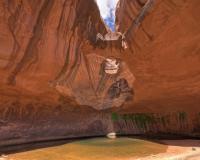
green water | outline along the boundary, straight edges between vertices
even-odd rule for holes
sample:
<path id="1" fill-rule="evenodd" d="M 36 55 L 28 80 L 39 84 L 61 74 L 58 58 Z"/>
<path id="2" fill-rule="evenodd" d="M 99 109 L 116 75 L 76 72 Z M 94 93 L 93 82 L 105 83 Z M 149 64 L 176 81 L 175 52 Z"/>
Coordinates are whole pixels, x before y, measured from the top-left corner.
<path id="1" fill-rule="evenodd" d="M 59 146 L 40 149 L 13 154 L 9 156 L 9 159 L 16 160 L 119 160 L 123 159 L 124 160 L 137 157 L 141 157 L 148 156 L 152 154 L 155 154 L 165 152 L 167 148 L 165 145 L 145 140 L 136 139 L 132 138 L 119 138 L 115 139 L 101 138 L 92 138 L 94 139 L 81 140 L 72 142 L 62 145 Z"/>

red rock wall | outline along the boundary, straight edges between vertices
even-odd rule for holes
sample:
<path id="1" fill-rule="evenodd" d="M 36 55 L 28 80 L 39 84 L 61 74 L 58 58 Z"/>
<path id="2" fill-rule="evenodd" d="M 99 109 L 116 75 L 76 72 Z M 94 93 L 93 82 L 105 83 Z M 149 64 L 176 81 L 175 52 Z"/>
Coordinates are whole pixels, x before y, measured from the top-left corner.
<path id="1" fill-rule="evenodd" d="M 93 0 L 48 0 L 33 1 L 19 0 L 2 0 L 0 4 L 0 108 L 1 140 L 10 137 L 19 139 L 25 137 L 54 137 L 64 136 L 68 137 L 103 134 L 115 128 L 111 120 L 111 112 L 128 113 L 153 113 L 161 116 L 165 113 L 171 115 L 181 112 L 187 113 L 188 120 L 185 134 L 198 134 L 199 121 L 200 87 L 200 49 L 199 42 L 200 38 L 199 17 L 200 6 L 198 0 L 155 0 L 153 5 L 139 27 L 130 30 L 126 37 L 129 49 L 123 50 L 120 42 L 113 43 L 101 42 L 96 42 L 96 34 L 99 32 L 105 35 L 106 31 L 96 5 Z M 137 1 L 121 0 L 117 13 L 117 21 L 120 31 L 125 32 L 140 12 L 146 1 L 139 0 Z M 120 61 L 120 72 L 114 76 L 104 76 L 99 72 L 103 61 L 109 57 L 113 57 Z M 123 78 L 127 80 L 131 95 L 121 93 L 113 99 L 109 98 L 108 90 L 116 81 Z M 169 126 L 165 128 L 161 127 L 163 132 L 181 133 L 179 122 L 173 117 Z M 133 133 L 139 133 L 134 129 L 127 129 Z M 102 92 L 98 92 L 98 86 L 102 86 Z M 109 107 L 109 111 L 99 111 Z M 127 126 L 123 125 L 126 131 Z"/>
<path id="2" fill-rule="evenodd" d="M 199 9 L 198 6 L 198 1 L 167 1 L 155 1 L 155 4 L 151 11 L 144 20 L 140 27 L 128 37 L 132 43 L 133 50 L 132 55 L 127 53 L 127 63 L 134 74 L 136 78 L 135 85 L 135 89 L 137 92 L 135 102 L 139 104 L 147 106 L 145 103 L 149 104 L 161 111 L 163 107 L 166 111 L 179 109 L 180 110 L 185 109 L 190 112 L 192 106 L 193 110 L 198 110 L 199 102 L 199 82 L 200 61 L 199 60 L 199 47 L 198 43 L 199 35 L 198 18 Z M 128 24 L 128 18 L 124 21 L 124 25 Z M 131 13 L 128 9 L 129 13 Z"/>

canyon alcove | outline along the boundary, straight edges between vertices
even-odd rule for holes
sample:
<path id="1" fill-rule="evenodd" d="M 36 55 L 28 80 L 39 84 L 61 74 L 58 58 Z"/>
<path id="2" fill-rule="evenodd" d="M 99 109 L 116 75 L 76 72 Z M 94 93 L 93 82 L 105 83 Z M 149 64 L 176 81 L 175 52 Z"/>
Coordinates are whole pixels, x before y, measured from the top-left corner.
<path id="1" fill-rule="evenodd" d="M 199 43 L 200 39 L 200 0 L 120 0 L 117 5 L 115 16 L 115 25 L 111 24 L 111 33 L 121 32 L 119 38 L 107 38 L 108 29 L 105 25 L 95 0 L 1 0 L 0 5 L 0 146 L 56 139 L 107 135 L 110 131 L 125 135 L 129 134 L 136 135 L 182 135 L 200 137 L 200 47 Z"/>

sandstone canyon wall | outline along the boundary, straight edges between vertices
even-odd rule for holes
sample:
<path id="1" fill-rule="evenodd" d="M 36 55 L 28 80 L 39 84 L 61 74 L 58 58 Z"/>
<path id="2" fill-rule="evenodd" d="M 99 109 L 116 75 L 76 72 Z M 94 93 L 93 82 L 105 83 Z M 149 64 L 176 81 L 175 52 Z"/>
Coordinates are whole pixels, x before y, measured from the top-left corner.
<path id="1" fill-rule="evenodd" d="M 72 137 L 104 135 L 112 130 L 124 134 L 162 134 L 162 133 L 199 136 L 200 126 L 200 47 L 199 43 L 200 39 L 200 4 L 199 0 L 154 0 L 153 5 L 139 26 L 130 30 L 129 29 L 147 0 L 121 0 L 117 12 L 117 23 L 121 32 L 128 32 L 126 39 L 129 48 L 124 50 L 119 41 L 113 43 L 96 41 L 97 33 L 106 34 L 106 29 L 94 0 L 0 0 L 0 140 L 0 145 L 9 145 L 15 143 Z M 105 73 L 106 58 L 115 59 L 119 65 L 117 74 L 111 75 Z"/>

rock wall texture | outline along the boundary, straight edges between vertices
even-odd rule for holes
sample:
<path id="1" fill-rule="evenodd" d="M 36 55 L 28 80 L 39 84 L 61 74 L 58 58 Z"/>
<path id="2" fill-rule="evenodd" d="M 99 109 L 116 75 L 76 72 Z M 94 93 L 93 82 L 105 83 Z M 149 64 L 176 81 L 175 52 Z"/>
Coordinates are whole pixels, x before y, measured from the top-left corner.
<path id="1" fill-rule="evenodd" d="M 96 41 L 97 33 L 106 34 L 106 29 L 94 0 L 0 0 L 0 7 L 0 133 L 1 145 L 9 145 L 13 143 L 21 143 L 33 140 L 52 139 L 67 137 L 94 136 L 106 134 L 107 132 L 114 131 L 126 134 L 159 134 L 163 133 L 198 136 L 200 132 L 200 44 L 200 0 L 156 0 L 138 26 L 132 27 L 147 0 L 121 0 L 118 6 L 116 18 L 119 32 L 125 32 L 128 49 L 124 50 L 121 46 L 121 41 L 109 42 Z M 108 58 L 116 60 L 119 68 L 116 74 L 106 74 L 106 62 Z"/>

